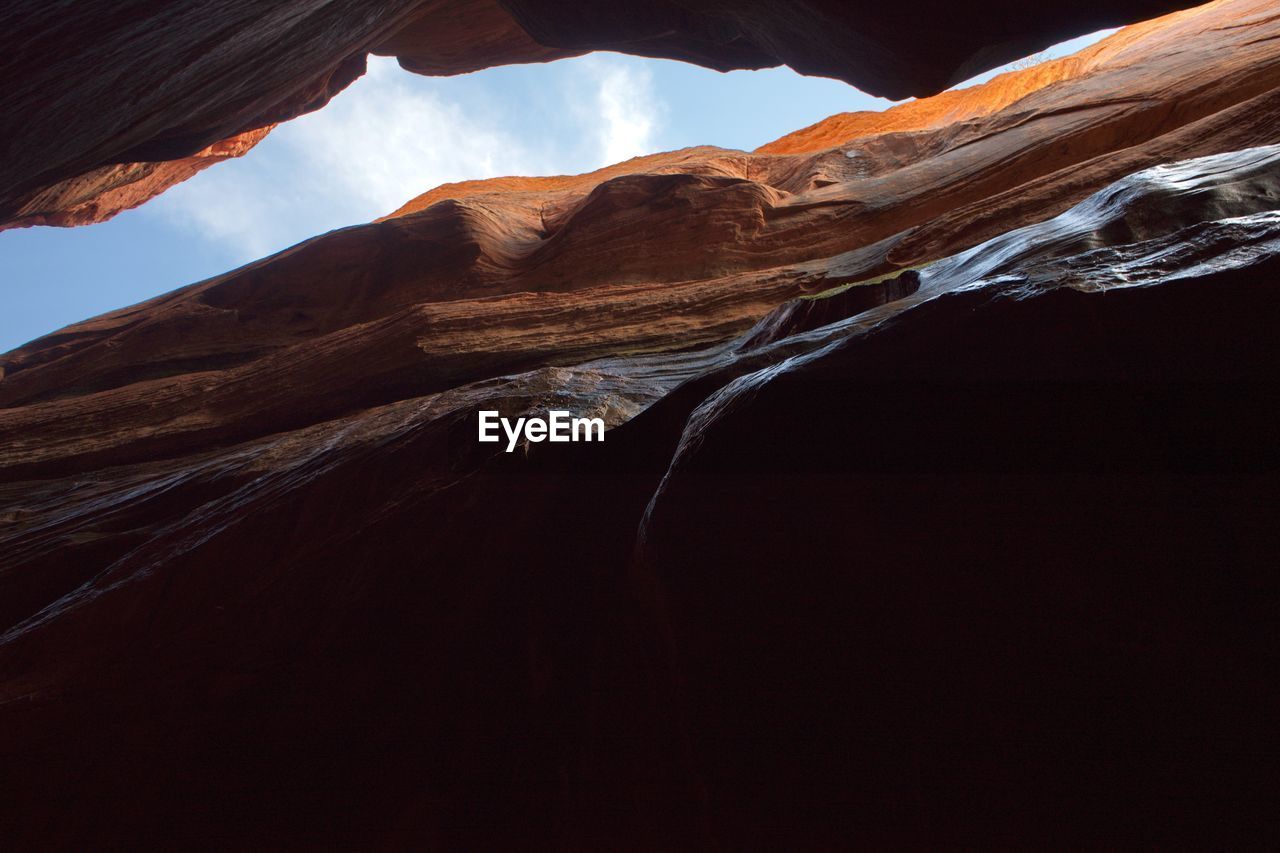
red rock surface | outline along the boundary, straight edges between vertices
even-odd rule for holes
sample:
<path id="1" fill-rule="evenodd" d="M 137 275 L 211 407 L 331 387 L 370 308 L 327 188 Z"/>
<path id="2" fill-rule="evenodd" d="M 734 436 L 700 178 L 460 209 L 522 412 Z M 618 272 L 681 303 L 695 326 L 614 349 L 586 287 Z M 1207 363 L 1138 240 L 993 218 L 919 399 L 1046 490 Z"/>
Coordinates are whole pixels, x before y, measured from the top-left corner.
<path id="1" fill-rule="evenodd" d="M 587 51 L 547 47 L 534 40 L 516 21 L 498 0 L 473 0 L 464 4 L 445 0 L 432 0 L 421 4 L 418 10 L 396 34 L 380 42 L 372 51 L 376 55 L 395 56 L 403 68 L 425 75 L 451 75 L 471 72 L 498 65 L 550 61 L 580 54 Z"/>
<path id="2" fill-rule="evenodd" d="M 0 470 L 39 472 L 46 462 L 68 469 L 235 441 L 505 372 L 547 364 L 568 365 L 614 353 L 662 351 L 713 342 L 744 329 L 783 299 L 940 258 L 1019 225 L 1054 215 L 1109 181 L 1154 163 L 1275 141 L 1280 61 L 1280 21 L 1262 0 L 1227 0 L 1144 29 L 1145 40 L 1118 33 L 1126 60 L 1040 90 L 994 114 L 912 134 L 884 134 L 857 141 L 855 148 L 770 156 L 701 148 L 642 158 L 581 177 L 486 180 L 432 190 L 384 221 L 330 233 L 236 271 L 65 329 L 1 357 Z M 118 427 L 104 436 L 97 427 L 107 411 Z"/>
<path id="3" fill-rule="evenodd" d="M 0 229 L 41 225 L 67 227 L 102 222 L 120 212 L 139 206 L 174 185 L 223 160 L 244 156 L 275 127 L 270 125 L 216 143 L 191 156 L 174 160 L 106 166 L 54 185 L 28 199 L 15 213 L 13 219 L 0 225 Z"/>
<path id="4" fill-rule="evenodd" d="M 1065 214 L 922 269 L 916 292 L 833 325 L 755 348 L 747 340 L 682 356 L 626 357 L 489 379 L 242 442 L 0 485 L 3 602 L 14 625 L 0 643 L 0 745 L 8 836 L 21 846 L 76 850 L 103 838 L 224 847 L 554 846 L 563 849 L 808 849 L 887 844 L 1195 846 L 1265 837 L 1268 699 L 1276 486 L 1275 277 L 1280 250 L 1280 154 L 1275 147 L 1134 175 Z M 511 416 L 561 407 L 602 415 L 614 426 L 604 445 L 491 454 L 474 441 L 475 411 L 489 406 Z"/>
<path id="5" fill-rule="evenodd" d="M 1094 64 L 960 121 L 869 135 L 838 120 L 779 154 L 693 149 L 636 160 L 587 176 L 478 182 L 438 188 L 381 221 L 330 233 L 241 269 L 67 328 L 0 357 L 0 786 L 0 831 L 18 849 L 126 847 L 646 850 L 1271 846 L 1268 734 L 1274 714 L 1275 507 L 1280 504 L 1278 307 L 1280 148 L 1280 99 L 1280 16 L 1262 0 L 1226 0 L 1114 37 Z M 523 444 L 512 455 L 474 440 L 480 408 L 515 417 L 565 408 L 609 423 L 604 445 Z M 495 30 L 496 50 L 530 49 L 511 30 Z M 1013 77 L 965 100 L 1001 103 Z"/>
<path id="6" fill-rule="evenodd" d="M 1140 74 L 1152 73 L 1146 62 L 1153 52 L 1174 53 L 1185 40 L 1208 35 L 1223 25 L 1222 15 L 1213 13 L 1210 4 L 1129 26 L 1107 38 L 1070 56 L 1043 61 L 1029 68 L 1003 73 L 984 84 L 943 92 L 928 98 L 910 101 L 879 112 L 867 111 L 835 115 L 761 147 L 759 153 L 789 154 L 820 150 L 883 134 L 925 130 L 990 115 L 1045 88 L 1099 72 L 1114 72 L 1126 66 L 1140 66 Z M 1269 18 L 1269 10 L 1259 7 L 1246 14 Z"/>
<path id="7" fill-rule="evenodd" d="M 917 0 L 908 12 L 886 5 L 870 9 L 827 0 L 758 0 L 730 7 L 705 0 L 620 0 L 605 5 L 541 0 L 477 0 L 464 5 L 426 0 L 237 3 L 226 0 L 138 1 L 83 6 L 71 14 L 57 4 L 20 0 L 0 8 L 0 28 L 8 46 L 0 65 L 0 223 L 14 224 L 38 216 L 52 223 L 102 219 L 146 194 L 143 186 L 120 194 L 121 180 L 151 170 L 157 161 L 183 160 L 221 142 L 319 108 L 362 73 L 369 52 L 398 55 L 407 69 L 445 75 L 508 62 L 542 61 L 598 48 L 681 59 L 719 68 L 756 68 L 787 63 L 803 72 L 842 78 L 878 95 L 921 95 L 1074 35 L 1192 5 L 1186 0 L 1081 0 L 1068 9 L 1003 0 L 966 4 L 963 26 L 955 26 L 955 3 Z M 66 210 L 50 203 L 66 195 Z"/>

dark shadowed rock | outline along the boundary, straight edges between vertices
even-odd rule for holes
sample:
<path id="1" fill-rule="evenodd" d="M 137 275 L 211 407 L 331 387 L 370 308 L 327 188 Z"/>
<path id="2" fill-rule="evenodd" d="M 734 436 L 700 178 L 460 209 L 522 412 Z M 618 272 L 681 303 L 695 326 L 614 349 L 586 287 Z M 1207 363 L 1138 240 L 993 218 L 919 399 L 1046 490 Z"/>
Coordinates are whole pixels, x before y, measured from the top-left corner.
<path id="1" fill-rule="evenodd" d="M 1154 846 L 1262 839 L 1270 807 L 1262 786 L 1274 651 L 1271 627 L 1279 401 L 1273 289 L 1280 249 L 1280 150 L 1263 148 L 1151 169 L 1105 189 L 1062 215 L 928 265 L 915 292 L 851 317 L 748 349 L 736 342 L 686 354 L 611 355 L 583 365 L 488 379 L 233 444 L 0 486 L 7 632 L 0 643 L 0 735 L 11 836 L 22 846 L 78 848 L 104 837 L 203 846 L 546 846 L 564 849 L 820 849 L 852 845 Z M 476 408 L 514 414 L 559 407 L 598 412 L 615 426 L 602 446 L 530 445 L 511 455 L 474 442 Z"/>

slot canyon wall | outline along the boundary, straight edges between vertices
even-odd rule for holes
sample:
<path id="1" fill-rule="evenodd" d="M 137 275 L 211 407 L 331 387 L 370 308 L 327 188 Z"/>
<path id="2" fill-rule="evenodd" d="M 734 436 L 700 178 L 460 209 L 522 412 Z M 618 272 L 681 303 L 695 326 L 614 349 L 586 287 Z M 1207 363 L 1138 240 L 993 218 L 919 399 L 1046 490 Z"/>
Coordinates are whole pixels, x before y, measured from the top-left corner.
<path id="1" fill-rule="evenodd" d="M 1068 9 L 1009 0 L 985 0 L 960 7 L 941 0 L 919 0 L 909 8 L 828 0 L 755 0 L 730 4 L 705 0 L 624 0 L 606 5 L 540 0 L 378 0 L 234 2 L 230 0 L 133 1 L 66 6 L 33 0 L 14 0 L 0 10 L 6 48 L 0 66 L 0 226 L 87 224 L 141 203 L 210 164 L 211 152 L 241 152 L 273 124 L 319 108 L 364 72 L 367 54 L 396 55 L 403 67 L 421 74 L 448 75 L 514 62 L 546 61 L 598 49 L 684 60 L 722 70 L 790 65 L 800 72 L 840 78 L 874 94 L 899 98 L 925 95 L 1068 38 L 1194 5 L 1193 0 L 1079 0 Z"/>
<path id="2" fill-rule="evenodd" d="M 321 106 L 380 52 L 418 73 L 446 74 L 608 48 L 729 68 L 786 64 L 888 95 L 922 94 L 1068 36 L 1139 20 L 1081 53 L 874 113 L 837 115 L 748 153 L 703 147 L 642 157 L 585 175 L 473 181 L 430 189 L 380 220 L 327 233 L 245 267 L 55 332 L 0 357 L 0 830 L 19 850 L 99 847 L 654 850 L 1268 846 L 1276 840 L 1273 737 L 1280 392 L 1280 12 L 1271 1 L 917 4 L 899 9 L 822 2 L 504 3 L 121 3 L 60 15 L 20 2 L 6 7 L 0 114 L 13 125 L 0 166 L 0 216 L 11 226 L 97 222 L 250 147 L 276 123 Z M 515 417 L 566 409 L 607 421 L 603 445 L 477 444 L 477 409 Z"/>

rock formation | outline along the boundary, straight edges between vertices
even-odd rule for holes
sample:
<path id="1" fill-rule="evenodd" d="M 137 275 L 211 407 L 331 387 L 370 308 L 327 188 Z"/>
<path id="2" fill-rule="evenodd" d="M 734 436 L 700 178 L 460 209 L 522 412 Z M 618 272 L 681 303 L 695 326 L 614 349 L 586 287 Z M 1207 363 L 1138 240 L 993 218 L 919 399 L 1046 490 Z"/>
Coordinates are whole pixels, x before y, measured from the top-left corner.
<path id="1" fill-rule="evenodd" d="M 56 184 L 27 198 L 8 223 L 0 225 L 0 229 L 41 225 L 70 227 L 101 222 L 122 211 L 139 206 L 174 185 L 223 160 L 243 156 L 265 137 L 275 126 L 269 125 L 215 143 L 189 157 L 155 162 L 108 165 Z"/>
<path id="2" fill-rule="evenodd" d="M 1280 14 L 1265 0 L 1222 0 L 1122 31 L 1078 56 L 868 118 L 839 116 L 752 153 L 698 148 L 640 158 L 589 175 L 468 182 L 434 189 L 380 221 L 332 232 L 232 272 L 61 330 L 0 357 L 0 829 L 19 848 L 121 847 L 724 850 L 975 847 L 1265 847 L 1274 840 L 1266 738 L 1274 713 L 1275 506 L 1278 498 L 1280 195 Z M 488 4 L 477 32 L 443 4 L 350 13 L 344 35 L 432 73 L 587 49 L 632 32 L 636 48 L 712 63 L 797 62 L 798 4 L 743 4 L 733 27 L 689 2 L 572 23 L 547 3 Z M 515 453 L 475 441 L 478 409 L 513 417 L 566 408 L 610 425 L 604 445 L 523 444 Z M 1000 27 L 1096 25 L 1087 5 L 1014 15 Z M 844 55 L 852 77 L 863 61 L 836 32 L 814 44 L 811 71 Z M 889 10 L 864 25 L 890 50 L 908 39 Z M 319 46 L 337 35 L 283 3 L 278 12 Z M 928 80 L 954 70 L 960 45 L 917 72 Z"/>
<path id="3" fill-rule="evenodd" d="M 1066 38 L 1194 5 L 1190 0 L 1077 0 L 1069 9 L 1010 0 L 984 0 L 959 7 L 943 0 L 919 0 L 909 8 L 852 6 L 833 0 L 754 0 L 729 6 L 704 0 L 620 0 L 606 4 L 541 0 L 470 0 L 465 4 L 435 0 L 339 0 L 318 4 L 301 0 L 237 3 L 228 0 L 134 1 L 66 8 L 36 0 L 17 0 L 0 9 L 0 28 L 8 48 L 0 60 L 0 225 L 81 223 L 89 212 L 98 220 L 163 189 L 182 170 L 140 182 L 139 175 L 165 171 L 156 161 L 178 160 L 321 106 L 363 72 L 367 53 L 397 55 L 408 70 L 431 74 L 460 73 L 498 64 L 548 60 L 597 48 L 685 60 L 723 69 L 791 65 L 801 72 L 841 78 L 874 93 L 899 98 L 930 93 Z M 141 184 L 121 193 L 123 183 Z"/>
<path id="4" fill-rule="evenodd" d="M 1280 22 L 1260 0 L 1234 0 L 1116 35 L 1090 52 L 1122 58 L 1033 93 L 996 113 L 930 130 L 847 139 L 835 148 L 784 155 L 749 154 L 705 148 L 641 158 L 584 176 L 483 181 L 434 189 L 381 222 L 339 230 L 227 274 L 63 330 L 1 357 L 0 469 L 40 474 L 46 460 L 70 471 L 96 460 L 131 461 L 304 426 L 322 418 L 543 364 L 570 365 L 618 353 L 686 349 L 742 331 L 783 299 L 934 260 L 1015 227 L 1060 212 L 1099 186 L 1156 162 L 1277 141 L 1280 70 Z M 119 427 L 105 437 L 98 426 L 104 410 L 113 412 Z M 1007 80 L 981 86 L 1003 97 Z"/>
<path id="5" fill-rule="evenodd" d="M 1274 515 L 1280 460 L 1273 438 L 1280 405 L 1273 326 L 1280 317 L 1271 287 L 1280 268 L 1280 216 L 1274 208 L 1279 149 L 1274 147 L 1138 173 L 1051 222 L 1029 226 L 920 270 L 920 288 L 905 298 L 746 357 L 749 365 L 720 368 L 727 385 L 695 404 L 643 519 L 638 574 L 662 589 L 662 620 L 681 675 L 684 728 L 721 843 L 733 849 L 827 849 L 855 840 L 859 846 L 1037 846 L 1049 837 L 1068 846 L 1163 847 L 1266 839 L 1269 715 L 1274 709 L 1273 561 L 1280 548 Z M 666 400 L 620 430 L 642 430 Z"/>

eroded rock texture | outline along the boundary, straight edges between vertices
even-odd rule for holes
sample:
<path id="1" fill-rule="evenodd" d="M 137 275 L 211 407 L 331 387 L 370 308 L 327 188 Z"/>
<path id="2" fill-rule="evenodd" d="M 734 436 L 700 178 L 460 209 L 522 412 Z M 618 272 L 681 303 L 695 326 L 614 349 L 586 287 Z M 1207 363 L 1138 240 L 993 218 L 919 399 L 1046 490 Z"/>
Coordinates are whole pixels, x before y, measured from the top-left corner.
<path id="1" fill-rule="evenodd" d="M 1025 228 L 919 270 L 914 293 L 834 324 L 760 344 L 753 335 L 680 357 L 625 356 L 482 381 L 226 447 L 3 486 L 5 600 L 3 746 L 20 841 L 70 847 L 98 838 L 156 837 L 221 846 L 416 844 L 650 848 L 821 849 L 840 844 L 1149 844 L 1265 837 L 1268 720 L 1276 485 L 1275 275 L 1280 254 L 1280 149 L 1271 147 L 1154 169 L 1107 189 L 1053 221 Z M 473 440 L 477 407 L 513 414 L 559 407 L 599 413 L 616 427 L 602 447 L 531 445 L 514 456 L 488 454 Z"/>
<path id="2" fill-rule="evenodd" d="M 337 231 L 225 275 L 65 329 L 0 358 L 0 829 L 20 849 L 119 847 L 653 850 L 1272 846 L 1269 729 L 1274 715 L 1278 381 L 1276 274 L 1280 268 L 1280 20 L 1268 2 L 1233 0 L 1123 32 L 1015 101 L 1002 96 L 1019 78 L 992 81 L 994 107 L 943 120 L 955 99 L 889 117 L 896 130 L 877 134 L 842 116 L 788 139 L 779 154 L 694 149 L 635 160 L 588 176 L 491 181 L 437 188 L 382 221 Z M 604 445 L 525 444 L 512 454 L 474 440 L 478 408 L 513 416 L 562 408 L 606 419 Z M 495 30 L 491 49 L 532 49 L 511 30 Z"/>
<path id="3" fill-rule="evenodd" d="M 993 114 L 929 130 L 858 137 L 831 148 L 779 156 L 701 148 L 643 158 L 580 177 L 486 180 L 434 189 L 383 221 L 336 231 L 225 275 L 65 329 L 1 357 L 0 470 L 34 473 L 142 459 L 246 439 L 478 379 L 548 364 L 567 366 L 614 354 L 688 349 L 739 333 L 785 298 L 918 265 L 1059 212 L 1099 186 L 1156 162 L 1275 141 L 1280 130 L 1280 20 L 1262 0 L 1234 0 L 1114 36 L 1120 49 L 1094 48 L 1124 58 L 1036 92 Z M 105 436 L 99 426 L 108 411 L 116 426 Z"/>
<path id="4" fill-rule="evenodd" d="M 939 0 L 919 0 L 909 7 L 816 0 L 761 0 L 732 4 L 694 0 L 622 0 L 605 4 L 538 0 L 378 0 L 235 2 L 231 0 L 135 1 L 66 5 L 24 0 L 0 8 L 0 29 L 6 44 L 0 65 L 0 224 L 76 224 L 106 217 L 182 178 L 155 161 L 185 160 L 212 146 L 322 106 L 363 71 L 368 52 L 399 56 L 406 69 L 429 74 L 453 74 L 511 62 L 542 61 L 598 49 L 680 59 L 723 69 L 791 65 L 799 71 L 844 79 L 872 93 L 900 97 L 923 95 L 1066 38 L 1193 5 L 1187 0 L 1079 0 L 1067 7 L 1000 0 L 956 4 Z"/>

